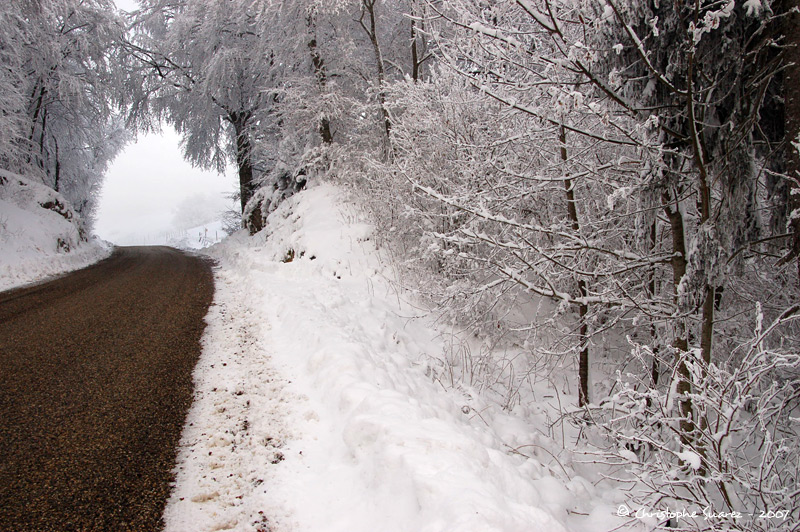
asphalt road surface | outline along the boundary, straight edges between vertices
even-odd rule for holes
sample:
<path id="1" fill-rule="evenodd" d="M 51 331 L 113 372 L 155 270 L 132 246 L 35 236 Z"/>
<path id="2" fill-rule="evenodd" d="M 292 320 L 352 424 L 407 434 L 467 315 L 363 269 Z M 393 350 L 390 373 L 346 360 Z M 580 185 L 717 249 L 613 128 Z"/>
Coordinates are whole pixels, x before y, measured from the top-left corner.
<path id="1" fill-rule="evenodd" d="M 44 284 L 0 294 L 0 532 L 53 531 L 156 531 L 162 528 L 161 517 L 170 489 L 181 430 L 192 399 L 191 373 L 199 355 L 205 315 L 213 297 L 213 278 L 209 262 L 166 247 L 119 248 L 110 258 L 91 267 Z"/>

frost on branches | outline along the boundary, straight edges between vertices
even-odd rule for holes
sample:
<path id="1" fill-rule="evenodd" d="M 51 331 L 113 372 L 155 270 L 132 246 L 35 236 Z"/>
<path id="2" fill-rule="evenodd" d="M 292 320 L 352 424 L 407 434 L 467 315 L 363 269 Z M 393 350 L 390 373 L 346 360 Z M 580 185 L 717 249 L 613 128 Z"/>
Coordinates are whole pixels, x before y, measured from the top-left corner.
<path id="1" fill-rule="evenodd" d="M 549 357 L 554 367 L 570 357 L 578 368 L 580 414 L 572 416 L 576 423 L 601 426 L 613 449 L 626 449 L 626 433 L 614 418 L 595 415 L 597 405 L 604 413 L 631 392 L 649 408 L 642 415 L 663 427 L 651 434 L 647 457 L 615 453 L 645 467 L 636 479 L 650 486 L 650 503 L 673 504 L 689 501 L 683 490 L 694 492 L 690 502 L 747 512 L 764 509 L 767 488 L 743 462 L 772 463 L 774 447 L 762 445 L 747 424 L 767 421 L 752 414 L 753 401 L 726 395 L 731 390 L 766 401 L 759 410 L 785 413 L 769 418 L 772 432 L 794 434 L 792 390 L 798 387 L 796 367 L 767 348 L 757 357 L 748 331 L 758 330 L 758 320 L 778 320 L 767 343 L 779 340 L 781 353 L 791 353 L 798 345 L 793 315 L 799 280 L 782 258 L 792 241 L 783 223 L 791 206 L 784 122 L 790 120 L 783 106 L 781 69 L 787 63 L 780 46 L 782 5 L 765 2 L 683 2 L 675 3 L 520 1 L 491 6 L 467 0 L 427 3 L 426 31 L 437 54 L 429 80 L 398 80 L 389 90 L 394 160 L 377 166 L 384 178 L 370 183 L 388 206 L 377 213 L 412 279 L 438 280 L 426 294 L 441 304 L 450 319 L 472 330 L 529 349 L 532 362 Z M 635 366 L 635 385 L 625 379 L 590 380 L 593 361 L 605 358 L 614 339 L 626 335 L 638 346 L 631 355 L 614 355 L 624 376 Z M 714 430 L 729 419 L 750 440 L 732 447 Z M 770 479 L 789 499 L 794 472 Z M 788 386 L 769 388 L 774 378 Z M 735 458 L 720 452 L 741 449 Z M 529 368 L 519 362 L 521 380 Z"/>
<path id="2" fill-rule="evenodd" d="M 57 0 L 49 2 L 9 2 L 0 7 L 0 54 L 5 67 L 0 75 L 0 168 L 32 179 L 61 194 L 74 206 L 82 232 L 90 229 L 100 182 L 108 164 L 129 139 L 121 120 L 122 73 L 117 67 L 120 40 L 124 32 L 124 24 L 109 0 Z"/>

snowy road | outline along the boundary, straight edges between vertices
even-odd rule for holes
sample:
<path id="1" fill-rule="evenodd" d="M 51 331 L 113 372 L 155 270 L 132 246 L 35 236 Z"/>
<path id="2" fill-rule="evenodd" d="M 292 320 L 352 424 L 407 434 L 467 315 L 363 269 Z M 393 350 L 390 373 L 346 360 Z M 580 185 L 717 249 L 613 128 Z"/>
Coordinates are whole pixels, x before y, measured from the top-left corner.
<path id="1" fill-rule="evenodd" d="M 210 263 L 169 248 L 119 248 L 109 260 L 51 282 L 0 295 L 0 530 L 157 530 L 170 488 L 169 483 L 183 423 L 192 398 L 192 370 L 200 353 L 199 342 L 214 289 Z"/>

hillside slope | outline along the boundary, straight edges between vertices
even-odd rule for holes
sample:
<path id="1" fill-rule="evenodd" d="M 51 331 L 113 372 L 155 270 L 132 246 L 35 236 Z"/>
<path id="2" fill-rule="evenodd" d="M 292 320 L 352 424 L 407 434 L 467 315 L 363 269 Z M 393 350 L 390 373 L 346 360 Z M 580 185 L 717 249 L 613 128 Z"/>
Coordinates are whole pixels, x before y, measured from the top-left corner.
<path id="1" fill-rule="evenodd" d="M 184 430 L 175 490 L 164 514 L 168 532 L 236 531 L 387 532 L 502 532 L 611 530 L 625 521 L 615 514 L 624 496 L 585 478 L 553 457 L 560 447 L 542 436 L 545 418 L 534 403 L 511 413 L 473 389 L 444 387 L 433 362 L 445 355 L 444 331 L 424 311 L 411 305 L 392 281 L 393 273 L 374 241 L 371 227 L 347 201 L 346 193 L 328 184 L 306 190 L 285 201 L 270 217 L 266 229 L 252 238 L 240 232 L 207 251 L 217 260 L 215 301 L 209 312 L 203 353 L 195 371 L 195 400 Z"/>
<path id="2" fill-rule="evenodd" d="M 58 193 L 48 187 L 22 176 L 0 170 L 0 291 L 41 280 L 46 277 L 81 268 L 102 259 L 110 253 L 111 247 L 105 242 L 86 236 L 80 228 L 79 218 L 72 206 Z"/>

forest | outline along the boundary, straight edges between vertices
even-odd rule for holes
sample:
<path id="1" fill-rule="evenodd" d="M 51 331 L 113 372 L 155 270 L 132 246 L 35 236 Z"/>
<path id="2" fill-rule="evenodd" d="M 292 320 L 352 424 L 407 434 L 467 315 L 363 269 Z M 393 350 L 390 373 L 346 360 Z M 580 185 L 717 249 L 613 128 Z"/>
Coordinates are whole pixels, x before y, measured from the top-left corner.
<path id="1" fill-rule="evenodd" d="M 787 511 L 786 521 L 725 519 L 703 522 L 708 530 L 774 530 L 800 521 L 800 26 L 800 0 L 141 0 L 137 12 L 119 12 L 110 0 L 23 0 L 0 5 L 0 169 L 34 177 L 70 200 L 89 231 L 104 170 L 134 134 L 169 126 L 181 133 L 185 158 L 204 168 L 236 167 L 243 226 L 255 235 L 280 202 L 316 180 L 340 183 L 367 211 L 406 288 L 439 312 L 441 321 L 480 339 L 486 350 L 457 349 L 455 359 L 434 369 L 448 385 L 494 389 L 510 410 L 519 402 L 519 389 L 561 367 L 574 374 L 577 404 L 564 405 L 562 420 L 580 428 L 582 453 L 631 488 L 631 500 L 646 507 L 714 507 L 719 513 Z M 525 355 L 499 360 L 486 355 L 509 346 Z"/>

